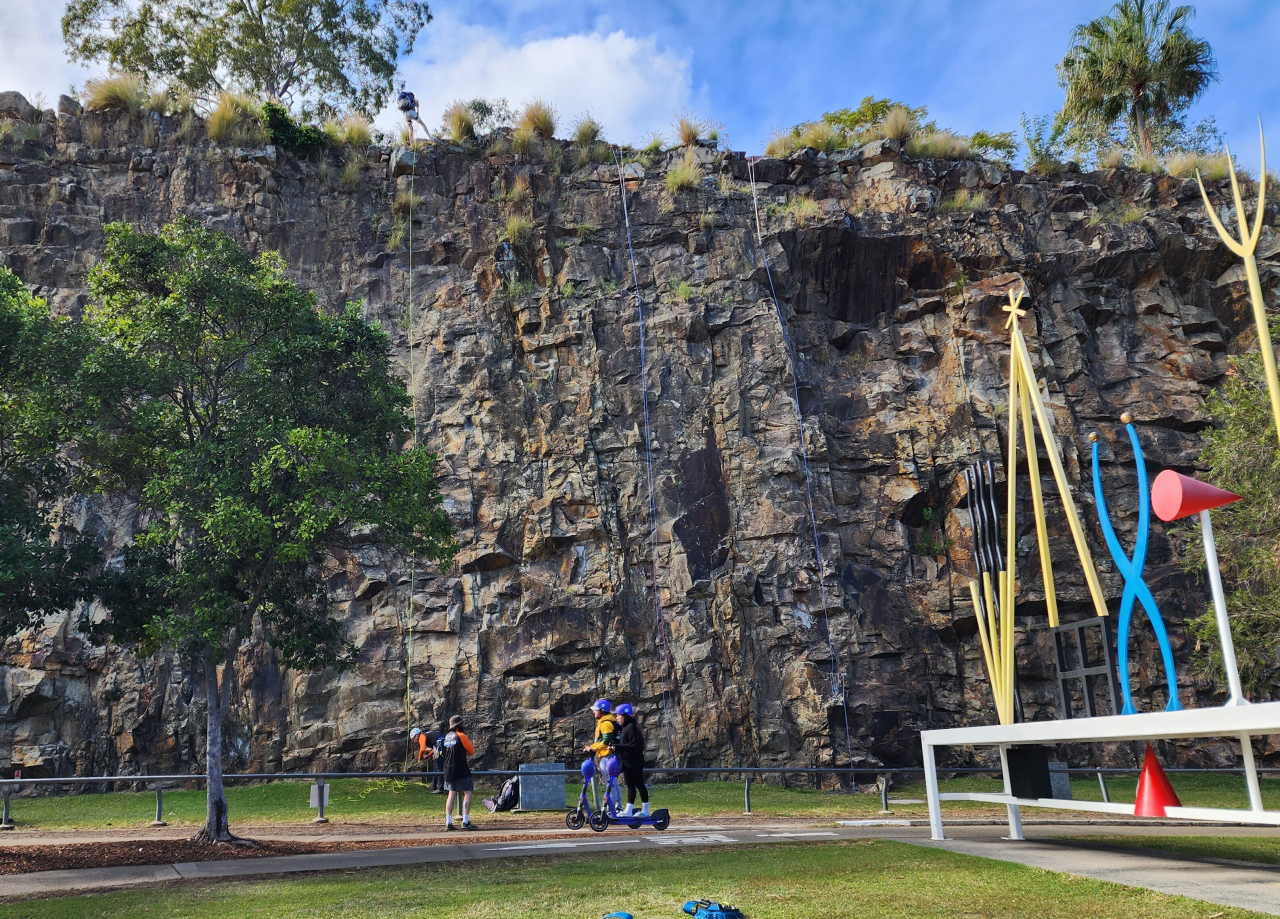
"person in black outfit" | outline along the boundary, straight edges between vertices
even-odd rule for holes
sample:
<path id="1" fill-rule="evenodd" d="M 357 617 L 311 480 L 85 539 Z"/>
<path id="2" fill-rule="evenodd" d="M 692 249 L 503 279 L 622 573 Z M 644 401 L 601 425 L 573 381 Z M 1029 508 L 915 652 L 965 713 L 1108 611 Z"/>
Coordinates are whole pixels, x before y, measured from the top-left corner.
<path id="1" fill-rule="evenodd" d="M 623 777 L 628 789 L 628 803 L 619 816 L 632 816 L 634 812 L 634 803 L 638 790 L 642 804 L 641 816 L 649 816 L 649 802 L 648 791 L 644 779 L 644 760 L 645 740 L 630 704 L 624 703 L 616 708 L 615 713 L 621 726 L 613 746 L 620 763 Z"/>

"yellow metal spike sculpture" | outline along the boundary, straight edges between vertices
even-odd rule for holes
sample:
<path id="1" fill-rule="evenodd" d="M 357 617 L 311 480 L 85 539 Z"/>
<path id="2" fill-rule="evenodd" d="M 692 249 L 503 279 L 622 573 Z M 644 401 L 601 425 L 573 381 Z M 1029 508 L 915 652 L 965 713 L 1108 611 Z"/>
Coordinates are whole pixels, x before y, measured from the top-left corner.
<path id="1" fill-rule="evenodd" d="M 983 584 L 970 580 L 970 590 L 999 719 L 1002 724 L 1013 723 L 1015 715 L 1014 616 L 1017 590 L 1016 579 L 1016 477 L 1019 424 L 1021 418 L 1033 502 L 1039 552 L 1049 624 L 1057 627 L 1059 620 L 1033 423 L 1039 428 L 1096 611 L 1100 617 L 1108 614 L 1096 570 L 1072 495 L 1019 322 L 1026 311 L 1019 307 L 1025 291 L 1010 292 L 1006 327 L 1010 329 L 1009 416 L 1008 420 L 1006 548 L 1004 559 L 1000 558 L 994 493 L 981 471 L 969 473 L 970 510 L 974 517 L 975 543 L 984 541 L 978 528 L 995 535 L 985 537 L 986 547 L 979 547 L 977 556 Z"/>
<path id="2" fill-rule="evenodd" d="M 1240 231 L 1239 240 L 1232 236 L 1223 224 L 1210 203 L 1198 169 L 1197 180 L 1207 213 L 1215 229 L 1226 246 L 1244 261 L 1250 295 L 1277 434 L 1280 438 L 1280 382 L 1260 282 L 1255 253 L 1264 219 L 1266 183 L 1265 137 L 1259 122 L 1261 157 L 1258 204 L 1252 232 L 1248 228 L 1237 177 L 1228 146 L 1226 152 L 1230 167 L 1230 176 L 1238 226 Z"/>

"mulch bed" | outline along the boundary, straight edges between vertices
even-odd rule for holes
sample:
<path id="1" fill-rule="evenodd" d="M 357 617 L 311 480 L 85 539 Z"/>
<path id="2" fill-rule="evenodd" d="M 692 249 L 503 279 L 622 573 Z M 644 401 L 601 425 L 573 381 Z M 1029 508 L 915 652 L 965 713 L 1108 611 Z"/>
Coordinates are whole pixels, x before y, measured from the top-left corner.
<path id="1" fill-rule="evenodd" d="M 449 836 L 432 838 L 313 842 L 270 840 L 251 841 L 251 845 L 213 844 L 187 839 L 149 840 L 53 845 L 5 846 L 0 849 L 0 876 L 52 870 L 152 865 L 362 850 L 457 844 L 470 842 L 487 843 L 521 841 L 536 842 L 596 835 L 591 833 L 579 833 L 572 837 L 563 834 L 532 837 L 525 835 L 499 835 L 459 832 Z"/>

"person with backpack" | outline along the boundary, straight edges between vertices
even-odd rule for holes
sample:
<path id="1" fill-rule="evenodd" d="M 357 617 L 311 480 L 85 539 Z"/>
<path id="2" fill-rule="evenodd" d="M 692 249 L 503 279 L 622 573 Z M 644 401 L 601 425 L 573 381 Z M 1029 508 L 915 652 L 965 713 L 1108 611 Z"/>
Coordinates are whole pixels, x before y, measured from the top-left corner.
<path id="1" fill-rule="evenodd" d="M 463 830 L 475 829 L 470 820 L 470 808 L 474 784 L 466 756 L 474 754 L 474 746 L 462 729 L 466 726 L 461 715 L 453 715 L 449 722 L 449 730 L 444 739 L 444 752 L 441 766 L 446 789 L 448 793 L 446 801 L 446 830 L 454 830 L 453 818 L 454 802 L 461 796 L 460 806 Z"/>
<path id="2" fill-rule="evenodd" d="M 646 742 L 639 725 L 635 718 L 633 707 L 627 702 L 617 706 L 615 713 L 620 726 L 612 746 L 619 761 L 628 792 L 628 802 L 619 816 L 633 816 L 637 791 L 643 805 L 639 816 L 650 816 L 648 790 L 644 780 L 644 754 Z"/>
<path id="3" fill-rule="evenodd" d="M 442 723 L 439 732 L 432 732 L 435 736 L 432 756 L 434 771 L 432 778 L 432 794 L 445 794 L 444 780 L 440 768 L 444 754 L 444 740 L 448 732 L 448 723 Z"/>

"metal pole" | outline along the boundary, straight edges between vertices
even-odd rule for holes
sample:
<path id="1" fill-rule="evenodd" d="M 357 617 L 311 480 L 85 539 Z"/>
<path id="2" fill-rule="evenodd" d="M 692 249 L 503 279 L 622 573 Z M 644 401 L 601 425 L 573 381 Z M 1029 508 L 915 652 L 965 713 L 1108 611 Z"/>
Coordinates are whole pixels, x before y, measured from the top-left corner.
<path id="1" fill-rule="evenodd" d="M 150 826 L 157 827 L 168 826 L 163 817 L 163 790 L 160 783 L 156 783 L 155 787 L 156 795 L 156 810 L 155 819 Z"/>
<path id="2" fill-rule="evenodd" d="M 1110 803 L 1111 799 L 1110 798 L 1109 791 L 1104 774 L 1100 770 L 1096 773 L 1100 785 L 1102 797 L 1105 803 Z"/>
<path id="3" fill-rule="evenodd" d="M 1240 739 L 1251 810 L 1258 812 L 1264 811 L 1250 735 L 1242 735 Z"/>
<path id="4" fill-rule="evenodd" d="M 329 822 L 328 818 L 324 816 L 326 785 L 322 777 L 318 777 L 316 781 L 318 809 L 318 816 L 313 819 L 313 823 L 321 824 L 325 824 Z"/>
<path id="5" fill-rule="evenodd" d="M 1019 805 L 1015 803 L 1008 803 L 1007 808 L 1009 831 L 1009 840 L 1023 840 L 1023 836 Z M 1008 763 L 1008 745 L 1000 745 L 1000 754 L 1004 785 L 1004 793 L 1012 798 L 1011 778 Z"/>
<path id="6" fill-rule="evenodd" d="M 746 777 L 744 785 L 745 795 L 745 806 L 744 815 L 752 815 L 751 796 L 752 777 L 749 773 Z"/>
<path id="7" fill-rule="evenodd" d="M 10 808 L 11 790 L 11 786 L 5 785 L 3 789 L 3 816 L 0 820 L 0 830 L 14 830 L 15 826 L 12 820 Z"/>
<path id="8" fill-rule="evenodd" d="M 1216 546 L 1208 510 L 1202 510 L 1200 516 L 1203 542 L 1212 596 L 1229 688 L 1229 698 L 1225 706 L 1237 706 L 1249 704 L 1243 695 L 1221 579 Z M 1273 392 L 1273 401 L 1276 396 Z"/>
<path id="9" fill-rule="evenodd" d="M 945 840 L 941 815 L 935 753 L 933 746 L 928 744 L 922 745 L 928 809 L 932 840 Z"/>
<path id="10" fill-rule="evenodd" d="M 881 774 L 878 778 L 879 787 L 881 798 L 881 814 L 889 814 L 893 812 L 889 809 L 888 793 L 889 784 L 887 775 Z"/>

